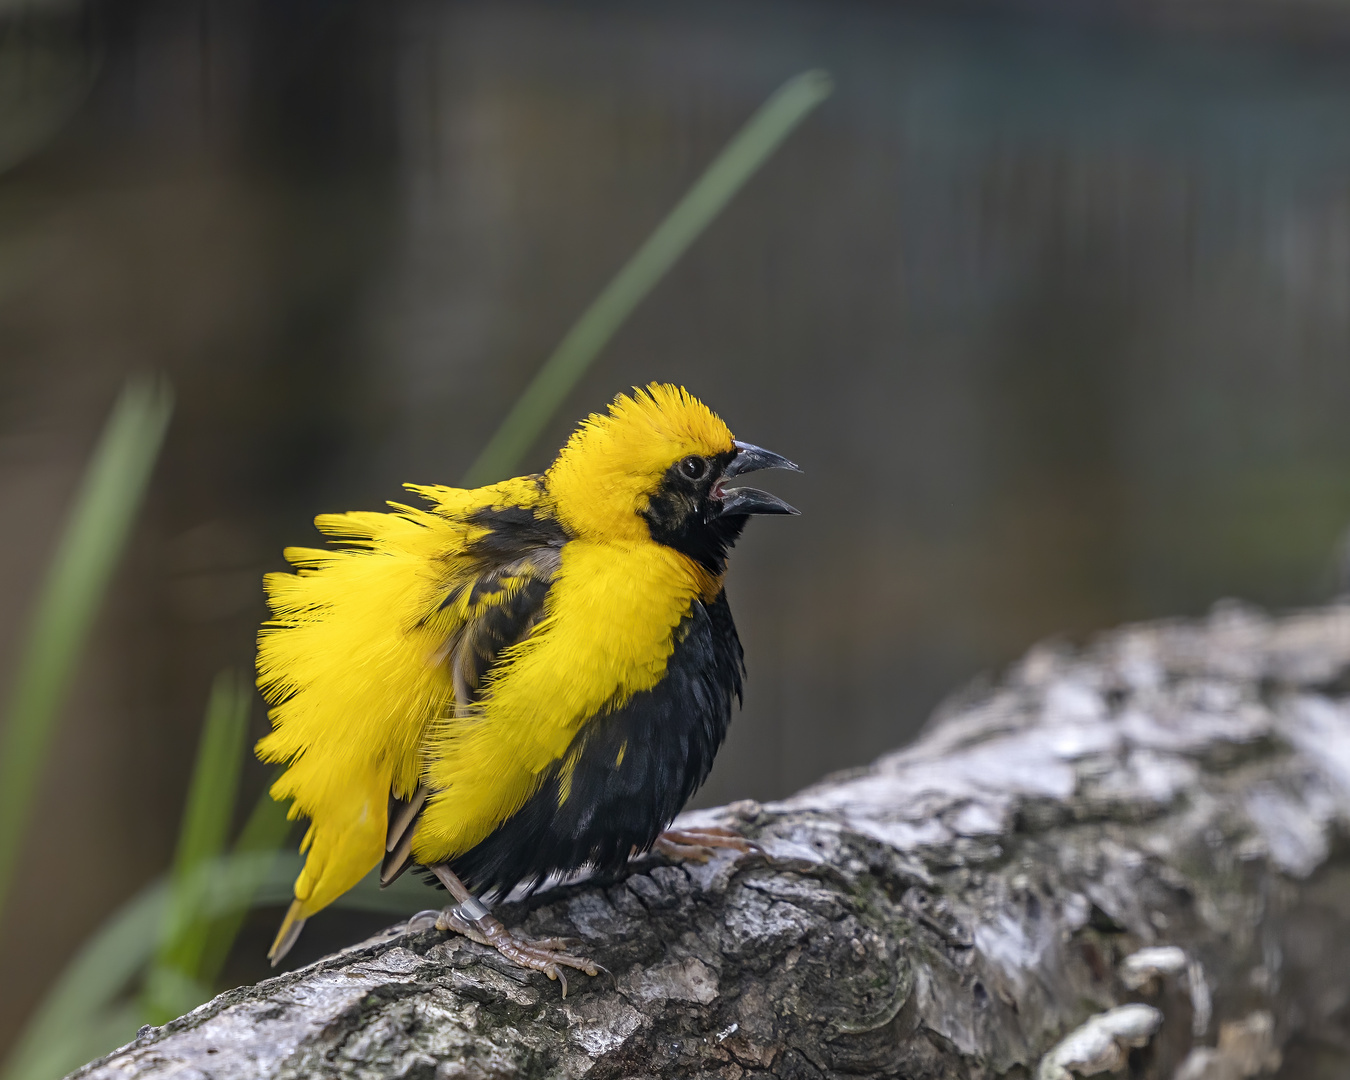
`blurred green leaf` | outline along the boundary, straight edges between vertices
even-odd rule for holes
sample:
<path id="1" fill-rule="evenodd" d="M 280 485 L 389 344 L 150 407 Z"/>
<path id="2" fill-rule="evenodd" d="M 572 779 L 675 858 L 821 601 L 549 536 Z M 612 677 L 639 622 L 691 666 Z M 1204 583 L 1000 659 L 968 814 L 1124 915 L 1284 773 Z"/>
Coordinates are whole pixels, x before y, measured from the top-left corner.
<path id="1" fill-rule="evenodd" d="M 559 406 L 623 322 L 726 205 L 806 116 L 830 95 L 834 86 L 827 72 L 812 69 L 787 81 L 757 110 L 644 243 L 579 318 L 545 362 L 462 480 L 466 488 L 494 482 L 511 474 Z"/>
<path id="2" fill-rule="evenodd" d="M 214 859 L 199 865 L 188 878 L 174 882 L 162 877 L 146 886 L 101 925 L 73 957 L 29 1021 L 9 1057 L 0 1080 L 52 1080 L 116 1044 L 111 1042 L 89 1047 L 82 1034 L 102 1027 L 111 1012 L 121 1009 L 128 986 L 160 949 L 164 922 L 172 904 L 181 902 L 205 918 L 219 918 L 251 903 L 280 905 L 290 899 L 292 883 L 301 865 L 300 857 L 252 853 Z M 138 1005 L 133 1011 L 138 1025 L 144 1022 Z"/>
<path id="3" fill-rule="evenodd" d="M 30 1019 L 8 1059 L 2 1080 L 51 1080 L 88 1059 L 74 1056 L 86 1050 L 79 1036 L 93 1027 L 135 974 L 139 972 L 157 944 L 169 888 L 161 878 L 138 893 L 102 924 L 98 931 L 82 945 Z"/>
<path id="4" fill-rule="evenodd" d="M 52 1080 L 130 1038 L 144 1020 L 140 1008 L 125 1003 L 126 989 L 159 951 L 163 925 L 172 905 L 181 901 L 205 920 L 227 918 L 253 905 L 283 905 L 291 900 L 292 884 L 303 863 L 299 854 L 264 851 L 234 854 L 200 863 L 187 878 L 174 882 L 164 877 L 150 883 L 103 923 L 79 949 L 33 1015 L 0 1074 L 0 1080 Z M 374 871 L 334 906 L 406 916 L 424 908 L 438 906 L 443 896 L 407 876 L 382 891 Z M 209 997 L 206 993 L 185 1011 Z"/>
<path id="5" fill-rule="evenodd" d="M 86 1024 L 52 1033 L 52 1037 L 23 1060 L 21 1067 L 4 1072 L 5 1080 L 54 1080 L 132 1040 L 142 1023 L 139 1007 L 129 1003 L 121 1003 L 91 1017 Z"/>
<path id="6" fill-rule="evenodd" d="M 34 797 L 54 733 L 55 720 L 71 682 L 71 677 L 145 492 L 173 408 L 168 384 L 152 378 L 130 381 L 117 401 L 87 468 L 46 577 L 16 671 L 0 740 L 0 911 L 11 888 Z"/>
<path id="7" fill-rule="evenodd" d="M 163 1023 L 210 997 L 209 983 L 201 977 L 200 966 L 212 930 L 211 920 L 203 915 L 189 887 L 199 867 L 223 853 L 233 815 L 240 771 L 242 767 L 252 695 L 252 687 L 233 672 L 218 674 L 211 690 L 171 874 L 174 888 L 161 933 L 161 943 L 156 960 L 147 976 L 142 1002 L 149 1022 Z"/>
<path id="8" fill-rule="evenodd" d="M 254 902 L 256 890 L 262 888 L 272 871 L 282 845 L 293 824 L 287 817 L 285 807 L 274 801 L 265 790 L 251 813 L 233 848 L 235 855 L 259 855 L 257 859 L 242 864 L 236 880 L 242 903 L 213 922 L 196 970 L 197 979 L 208 986 L 215 984 L 246 916 L 248 907 Z"/>

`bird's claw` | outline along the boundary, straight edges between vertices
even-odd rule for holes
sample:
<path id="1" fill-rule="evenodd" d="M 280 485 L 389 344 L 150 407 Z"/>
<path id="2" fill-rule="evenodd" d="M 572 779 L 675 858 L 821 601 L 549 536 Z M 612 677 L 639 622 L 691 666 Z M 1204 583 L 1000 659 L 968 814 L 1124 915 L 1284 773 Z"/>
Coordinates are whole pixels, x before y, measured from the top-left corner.
<path id="1" fill-rule="evenodd" d="M 564 969 L 571 968 L 594 977 L 607 970 L 588 958 L 571 954 L 565 950 L 575 944 L 574 939 L 556 937 L 534 940 L 517 937 L 492 915 L 485 915 L 475 921 L 464 918 L 454 906 L 437 913 L 436 927 L 441 930 L 454 931 L 480 944 L 494 949 L 507 960 L 522 968 L 539 971 L 550 979 L 561 982 L 563 998 L 567 995 L 568 984 Z"/>
<path id="2" fill-rule="evenodd" d="M 762 853 L 759 846 L 732 830 L 721 826 L 698 826 L 689 828 L 669 829 L 659 835 L 652 848 L 673 860 L 707 863 L 718 850 L 733 850 L 743 854 Z"/>
<path id="3" fill-rule="evenodd" d="M 440 910 L 424 910 L 416 913 L 409 918 L 406 925 L 406 932 L 410 933 L 437 928 L 442 914 Z"/>

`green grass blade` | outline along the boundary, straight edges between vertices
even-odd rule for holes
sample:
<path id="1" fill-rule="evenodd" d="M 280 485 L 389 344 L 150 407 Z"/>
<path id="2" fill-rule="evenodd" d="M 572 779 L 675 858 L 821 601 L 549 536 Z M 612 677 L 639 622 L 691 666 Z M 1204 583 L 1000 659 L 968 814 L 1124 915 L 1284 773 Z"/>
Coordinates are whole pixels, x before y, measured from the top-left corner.
<path id="1" fill-rule="evenodd" d="M 252 864 L 254 871 L 241 870 L 235 883 L 243 901 L 238 907 L 213 923 L 196 972 L 198 981 L 212 986 L 217 980 L 246 916 L 247 908 L 255 901 L 257 892 L 271 876 L 279 851 L 294 823 L 286 818 L 286 808 L 265 792 L 254 807 L 233 849 L 235 855 L 253 855 L 260 856 Z M 289 890 L 280 900 L 290 900 Z M 260 903 L 273 901 L 256 900 Z"/>
<path id="2" fill-rule="evenodd" d="M 234 811 L 239 775 L 242 766 L 252 694 L 250 686 L 232 672 L 217 676 L 211 691 L 171 875 L 175 887 L 165 919 L 157 959 L 146 980 L 144 1007 L 151 1022 L 162 1022 L 183 1012 L 190 997 L 194 1004 L 210 995 L 199 969 L 213 927 L 210 919 L 204 916 L 190 886 L 198 869 L 223 853 Z"/>
<path id="3" fill-rule="evenodd" d="M 73 1034 L 87 1030 L 123 990 L 130 979 L 142 968 L 157 943 L 169 893 L 168 883 L 161 879 L 141 891 L 104 922 L 97 933 L 81 947 L 33 1015 L 11 1053 L 2 1080 L 49 1080 L 63 1074 L 64 1060 L 49 1068 L 46 1062 Z M 81 1065 L 83 1059 L 74 1061 L 69 1067 Z"/>
<path id="4" fill-rule="evenodd" d="M 53 1080 L 132 1041 L 144 1022 L 136 1003 L 124 1001 L 101 1013 L 89 1026 L 78 1033 L 73 1043 L 64 1053 L 63 1058 L 55 1070 L 46 1069 L 41 1077 L 34 1076 L 32 1080 Z"/>
<path id="5" fill-rule="evenodd" d="M 113 570 L 123 550 L 149 480 L 172 410 L 171 394 L 164 381 L 144 379 L 129 382 L 115 406 L 87 468 L 43 586 L 16 672 L 0 739 L 0 911 L 9 893 L 36 790 L 51 743 L 58 713 Z"/>
<path id="6" fill-rule="evenodd" d="M 90 1046 L 82 1033 L 96 1031 L 112 1013 L 133 978 L 145 968 L 160 947 L 163 924 L 176 890 L 205 918 L 220 918 L 250 904 L 282 904 L 290 898 L 292 882 L 302 863 L 297 855 L 280 856 L 273 852 L 228 856 L 202 864 L 184 883 L 158 878 L 129 900 L 82 945 L 31 1018 L 5 1064 L 0 1080 L 51 1080 L 116 1045 L 116 1041 Z M 50 1053 L 67 1048 L 57 1065 L 50 1065 Z M 146 1022 L 137 1008 L 137 1024 Z"/>
<path id="7" fill-rule="evenodd" d="M 830 77 L 823 71 L 807 71 L 786 82 L 753 115 L 652 234 L 575 323 L 538 372 L 467 473 L 463 483 L 471 487 L 493 482 L 511 474 L 560 404 L 631 312 L 803 119 L 833 91 Z"/>
<path id="8" fill-rule="evenodd" d="M 291 899 L 293 881 L 303 862 L 299 855 L 260 850 L 217 858 L 198 865 L 185 880 L 156 879 L 114 913 L 77 952 L 28 1023 L 0 1074 L 0 1080 L 52 1080 L 126 1040 L 146 1019 L 139 1009 L 129 1014 L 118 1005 L 131 981 L 152 961 L 161 945 L 162 928 L 177 894 L 204 919 L 229 919 L 251 906 L 282 905 Z M 421 909 L 443 906 L 445 896 L 407 875 L 387 889 L 381 889 L 374 871 L 333 906 L 405 917 Z M 211 996 L 198 980 L 180 984 L 189 1001 L 180 1011 L 187 1011 Z M 275 835 L 276 823 L 256 814 L 253 841 L 264 845 Z M 242 846 L 250 831 L 247 825 L 238 845 Z"/>
<path id="9" fill-rule="evenodd" d="M 76 1029 L 67 1029 L 51 1033 L 53 1037 L 41 1045 L 35 1045 L 4 1074 L 5 1080 L 55 1080 L 133 1039 L 143 1021 L 138 1006 L 123 1001 L 90 1018 L 88 1023 Z"/>

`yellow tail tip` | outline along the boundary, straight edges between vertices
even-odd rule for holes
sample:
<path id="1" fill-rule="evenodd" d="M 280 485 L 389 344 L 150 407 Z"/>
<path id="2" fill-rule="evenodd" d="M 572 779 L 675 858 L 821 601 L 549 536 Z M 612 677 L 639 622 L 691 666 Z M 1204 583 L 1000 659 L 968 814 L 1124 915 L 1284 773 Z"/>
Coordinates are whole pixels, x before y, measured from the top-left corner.
<path id="1" fill-rule="evenodd" d="M 292 902 L 267 955 L 273 968 L 281 961 L 291 949 L 300 935 L 306 920 L 301 914 L 301 901 L 297 899 Z"/>

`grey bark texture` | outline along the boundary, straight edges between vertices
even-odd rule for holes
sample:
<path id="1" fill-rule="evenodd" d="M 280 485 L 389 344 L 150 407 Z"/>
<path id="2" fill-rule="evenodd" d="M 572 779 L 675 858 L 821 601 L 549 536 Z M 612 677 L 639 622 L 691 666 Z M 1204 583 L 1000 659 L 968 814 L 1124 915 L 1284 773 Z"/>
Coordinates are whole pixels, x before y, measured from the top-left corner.
<path id="1" fill-rule="evenodd" d="M 1350 605 L 1276 617 L 1229 604 L 1204 621 L 1128 626 L 1081 650 L 1039 646 L 998 681 L 971 689 L 944 707 L 918 743 L 776 804 L 741 803 L 689 816 L 742 829 L 763 852 L 680 866 L 640 858 L 621 881 L 574 881 L 498 912 L 532 936 L 575 936 L 613 977 L 574 977 L 569 994 L 463 938 L 399 928 L 298 971 L 229 992 L 74 1074 L 86 1080 L 140 1077 L 397 1077 L 433 1080 L 533 1077 L 1013 1077 L 1055 1080 L 1105 1073 L 1172 1080 L 1225 1080 L 1270 1075 L 1310 1080 L 1350 1077 Z"/>

